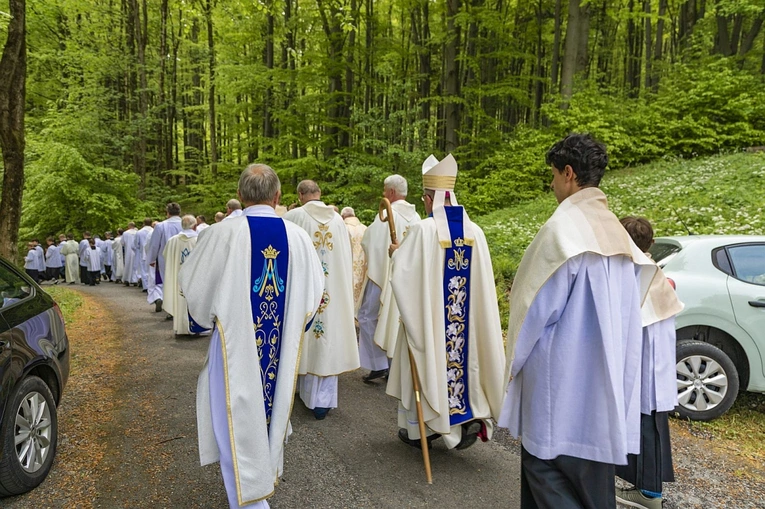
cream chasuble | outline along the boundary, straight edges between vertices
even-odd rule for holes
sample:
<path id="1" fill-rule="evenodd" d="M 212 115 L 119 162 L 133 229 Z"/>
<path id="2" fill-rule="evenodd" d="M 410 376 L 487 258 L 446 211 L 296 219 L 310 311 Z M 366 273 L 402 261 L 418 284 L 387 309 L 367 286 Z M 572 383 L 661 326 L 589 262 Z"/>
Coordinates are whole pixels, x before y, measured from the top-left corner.
<path id="1" fill-rule="evenodd" d="M 215 328 L 211 345 L 220 344 L 221 350 L 210 353 L 200 374 L 197 389 L 197 412 L 200 458 L 203 465 L 218 461 L 222 456 L 213 428 L 213 417 L 211 407 L 211 383 L 221 383 L 210 378 L 208 364 L 210 357 L 222 357 L 226 416 L 230 448 L 225 455 L 233 461 L 233 477 L 238 505 L 250 504 L 271 496 L 282 466 L 284 442 L 289 431 L 289 420 L 295 389 L 302 337 L 320 303 L 324 285 L 323 272 L 312 242 L 302 229 L 288 222 L 281 222 L 268 206 L 249 207 L 243 216 L 234 218 L 203 231 L 192 255 L 184 263 L 179 274 L 180 287 L 186 297 L 190 314 L 202 327 Z M 261 362 L 259 358 L 261 339 L 256 336 L 251 298 L 258 285 L 252 286 L 252 241 L 249 215 L 280 222 L 286 230 L 289 259 L 288 267 L 274 267 L 262 273 L 269 278 L 287 276 L 283 292 L 285 307 L 282 317 L 277 383 L 272 393 L 270 425 L 267 420 Z M 260 252 L 255 260 L 264 271 L 270 254 Z M 267 242 L 266 234 L 260 234 L 258 239 Z"/>
<path id="2" fill-rule="evenodd" d="M 359 368 L 359 359 L 354 320 L 353 287 L 353 264 L 349 236 L 342 218 L 330 207 L 319 201 L 312 201 L 285 214 L 284 219 L 293 222 L 308 232 L 323 267 L 325 284 L 321 302 L 312 326 L 305 338 L 299 371 L 300 375 L 309 374 L 324 377 L 336 375 Z"/>
<path id="3" fill-rule="evenodd" d="M 75 282 L 79 284 L 80 283 L 79 262 L 79 258 L 78 254 L 79 250 L 79 246 L 77 242 L 73 240 L 68 240 L 61 245 L 61 254 L 65 255 L 65 266 L 66 264 L 65 274 L 67 283 Z"/>
<path id="4" fill-rule="evenodd" d="M 117 280 L 121 280 L 123 275 L 124 269 L 124 247 L 122 243 L 122 236 L 120 235 L 115 238 L 112 245 L 114 256 L 114 264 L 112 276 L 113 281 Z"/>
<path id="5" fill-rule="evenodd" d="M 400 411 L 399 426 L 408 428 L 410 438 L 417 439 L 415 405 L 408 350 L 412 351 L 420 378 L 423 413 L 426 424 L 430 429 L 442 435 L 448 447 L 455 447 L 462 438 L 461 422 L 478 419 L 484 420 L 490 437 L 492 428 L 489 418 L 497 418 L 501 409 L 503 394 L 502 376 L 505 362 L 500 321 L 491 261 L 485 237 L 479 227 L 470 222 L 465 229 L 473 234 L 470 258 L 463 259 L 465 240 L 458 236 L 449 248 L 441 247 L 436 223 L 432 217 L 411 226 L 405 241 L 392 257 L 391 284 L 401 315 L 401 324 L 391 365 L 387 393 L 400 400 L 408 423 Z M 445 207 L 457 213 L 454 218 L 449 214 L 450 222 L 462 217 L 462 207 Z M 449 305 L 445 306 L 445 286 L 449 292 Z M 448 253 L 450 260 L 447 268 L 446 257 Z M 456 269 L 456 275 L 450 275 Z"/>
<path id="6" fill-rule="evenodd" d="M 366 259 L 363 248 L 361 244 L 364 233 L 367 227 L 361 223 L 357 217 L 348 217 L 343 220 L 348 230 L 352 248 L 353 268 L 353 285 L 354 309 L 358 309 L 361 297 L 361 291 L 366 277 L 367 267 Z"/>
<path id="7" fill-rule="evenodd" d="M 175 334 L 199 334 L 207 330 L 190 320 L 186 299 L 179 289 L 178 274 L 183 264 L 190 256 L 192 251 L 196 245 L 198 233 L 193 230 L 184 230 L 180 233 L 170 238 L 165 246 L 163 253 L 165 260 L 165 270 L 166 276 L 164 284 L 164 294 L 163 309 L 173 317 L 173 328 Z M 147 272 L 147 278 L 151 276 Z"/>

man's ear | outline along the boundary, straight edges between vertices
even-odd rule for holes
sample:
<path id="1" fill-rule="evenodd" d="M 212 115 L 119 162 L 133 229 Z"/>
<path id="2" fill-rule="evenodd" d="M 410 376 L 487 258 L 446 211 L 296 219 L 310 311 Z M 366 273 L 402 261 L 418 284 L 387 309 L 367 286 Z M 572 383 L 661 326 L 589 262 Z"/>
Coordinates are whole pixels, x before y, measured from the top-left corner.
<path id="1" fill-rule="evenodd" d="M 273 203 L 274 209 L 280 202 L 281 196 L 281 192 L 280 190 L 276 192 L 275 198 Z"/>
<path id="2" fill-rule="evenodd" d="M 566 165 L 564 168 L 564 174 L 566 182 L 570 181 L 575 180 L 576 176 L 576 175 L 573 169 L 570 165 Z"/>
<path id="3" fill-rule="evenodd" d="M 238 188 L 237 190 L 237 197 L 240 203 L 242 203 L 242 199 L 241 194 Z"/>

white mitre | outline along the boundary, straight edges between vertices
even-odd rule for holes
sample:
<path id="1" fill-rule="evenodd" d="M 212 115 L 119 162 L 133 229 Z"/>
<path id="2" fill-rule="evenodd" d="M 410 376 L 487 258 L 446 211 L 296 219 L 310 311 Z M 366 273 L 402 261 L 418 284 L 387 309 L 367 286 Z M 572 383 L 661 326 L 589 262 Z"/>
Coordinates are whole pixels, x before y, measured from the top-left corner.
<path id="1" fill-rule="evenodd" d="M 445 208 L 445 200 L 448 193 L 451 205 L 457 206 L 458 204 L 454 191 L 458 170 L 458 166 L 454 157 L 450 154 L 440 162 L 432 153 L 422 165 L 423 188 L 435 191 L 432 214 L 436 224 L 440 243 L 443 248 L 448 248 L 452 245 Z M 463 206 L 463 233 L 465 244 L 472 245 L 474 240 L 472 226 Z"/>

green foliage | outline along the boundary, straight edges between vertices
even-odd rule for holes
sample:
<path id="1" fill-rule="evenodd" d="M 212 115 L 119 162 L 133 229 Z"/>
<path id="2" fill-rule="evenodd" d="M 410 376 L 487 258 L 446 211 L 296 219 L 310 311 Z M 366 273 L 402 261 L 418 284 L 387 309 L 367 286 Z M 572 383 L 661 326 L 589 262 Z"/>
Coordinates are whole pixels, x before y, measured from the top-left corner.
<path id="1" fill-rule="evenodd" d="M 138 201 L 135 195 L 138 179 L 136 175 L 91 164 L 73 147 L 54 142 L 41 142 L 31 141 L 27 146 L 26 184 L 20 238 L 27 239 L 34 236 L 42 238 L 51 235 L 67 232 L 75 232 L 79 235 L 82 231 L 103 232 L 126 224 L 129 220 L 148 212 L 147 207 L 151 207 L 151 203 Z"/>

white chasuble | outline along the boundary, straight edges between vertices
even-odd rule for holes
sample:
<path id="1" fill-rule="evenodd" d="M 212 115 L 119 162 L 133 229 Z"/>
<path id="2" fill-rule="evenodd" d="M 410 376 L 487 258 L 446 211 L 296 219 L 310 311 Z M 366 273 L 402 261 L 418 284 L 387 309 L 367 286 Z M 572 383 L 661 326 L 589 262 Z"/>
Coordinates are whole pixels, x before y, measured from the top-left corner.
<path id="1" fill-rule="evenodd" d="M 304 333 L 320 303 L 324 285 L 322 268 L 312 243 L 305 231 L 278 218 L 269 206 L 254 206 L 247 209 L 244 215 L 203 231 L 190 257 L 184 262 L 179 273 L 180 288 L 186 297 L 190 314 L 203 327 L 214 328 L 207 359 L 199 377 L 197 392 L 197 412 L 200 458 L 203 465 L 219 461 L 232 507 L 248 505 L 270 497 L 282 469 L 284 443 L 289 430 L 289 417 L 295 390 L 301 343 Z M 285 306 L 280 310 L 272 308 L 267 297 L 276 295 L 277 290 Z M 287 252 L 275 248 L 271 238 L 286 240 Z M 278 343 L 278 356 L 262 354 Z M 287 253 L 289 259 L 286 267 L 279 264 L 279 257 Z M 273 364 L 274 357 L 278 362 L 278 372 L 271 378 Z M 250 220 L 262 221 L 262 226 L 251 227 Z M 253 245 L 261 246 L 265 243 L 267 247 L 254 252 Z M 280 328 L 277 336 L 263 334 Z M 269 313 L 279 315 L 280 320 L 268 318 Z M 258 298 L 260 303 L 257 310 L 252 307 Z"/>
<path id="2" fill-rule="evenodd" d="M 490 255 L 484 235 L 478 226 L 471 223 L 463 224 L 463 207 L 446 207 L 452 241 L 450 248 L 441 246 L 435 221 L 431 217 L 411 226 L 406 239 L 392 257 L 391 284 L 401 315 L 401 323 L 390 371 L 387 393 L 401 401 L 400 426 L 408 428 L 410 438 L 419 438 L 416 422 L 415 403 L 408 350 L 412 351 L 419 377 L 424 418 L 429 429 L 442 435 L 448 447 L 455 447 L 462 438 L 461 424 L 473 420 L 484 420 L 490 438 L 492 427 L 489 418 L 498 418 L 501 408 L 503 393 L 502 381 L 505 362 L 501 327 Z M 462 237 L 463 230 L 473 229 L 474 237 L 472 244 Z"/>
<path id="3" fill-rule="evenodd" d="M 352 258 L 350 242 L 346 227 L 341 217 L 330 207 L 319 201 L 312 201 L 285 214 L 284 219 L 293 222 L 308 232 L 321 262 L 324 273 L 324 290 L 321 302 L 312 326 L 304 341 L 299 371 L 300 375 L 310 374 L 322 377 L 336 375 L 359 368 L 359 359 L 354 320 Z"/>
<path id="4" fill-rule="evenodd" d="M 79 247 L 77 242 L 71 239 L 61 244 L 61 254 L 65 255 L 65 275 L 67 283 L 80 283 L 79 262 L 79 257 L 78 255 Z"/>
<path id="5" fill-rule="evenodd" d="M 374 283 L 380 290 L 371 292 L 370 296 L 377 295 L 375 303 L 364 303 L 371 313 L 377 317 L 374 329 L 367 348 L 381 348 L 387 356 L 392 358 L 398 332 L 400 317 L 393 293 L 389 283 L 391 262 L 388 250 L 391 243 L 388 223 L 380 220 L 378 215 L 373 223 L 367 230 L 362 243 L 368 258 L 368 279 L 366 284 Z M 418 223 L 421 219 L 416 210 L 414 205 L 402 200 L 396 200 L 391 205 L 398 243 L 402 243 L 407 237 L 408 232 L 412 225 Z M 366 338 L 359 339 L 366 342 Z"/>
<path id="6" fill-rule="evenodd" d="M 364 233 L 367 227 L 361 223 L 357 217 L 348 217 L 344 219 L 347 228 L 351 243 L 353 264 L 353 281 L 354 303 L 354 308 L 357 309 L 360 303 L 361 293 L 366 276 L 367 268 L 366 259 L 363 248 L 361 244 Z"/>
<path id="7" fill-rule="evenodd" d="M 180 290 L 178 279 L 178 274 L 182 265 L 190 256 L 192 251 L 196 245 L 198 233 L 193 230 L 183 230 L 179 234 L 172 237 L 167 243 L 164 249 L 163 254 L 166 263 L 165 268 L 166 280 L 165 278 L 163 309 L 173 317 L 173 327 L 175 334 L 197 334 L 208 331 L 194 322 L 189 316 L 186 299 Z M 151 275 L 147 273 L 147 277 L 151 278 Z"/>
<path id="8" fill-rule="evenodd" d="M 118 235 L 114 240 L 112 244 L 112 248 L 114 256 L 114 263 L 112 275 L 112 281 L 121 280 L 123 275 L 124 269 L 124 247 L 122 243 L 122 235 Z"/>
<path id="9" fill-rule="evenodd" d="M 137 238 L 137 230 L 133 228 L 125 231 L 122 236 L 122 243 L 124 247 L 125 256 L 124 257 L 123 282 L 130 283 L 136 283 L 138 280 L 137 248 L 136 250 Z"/>

